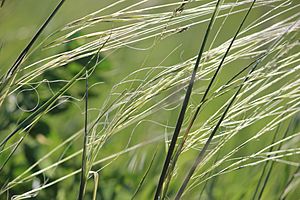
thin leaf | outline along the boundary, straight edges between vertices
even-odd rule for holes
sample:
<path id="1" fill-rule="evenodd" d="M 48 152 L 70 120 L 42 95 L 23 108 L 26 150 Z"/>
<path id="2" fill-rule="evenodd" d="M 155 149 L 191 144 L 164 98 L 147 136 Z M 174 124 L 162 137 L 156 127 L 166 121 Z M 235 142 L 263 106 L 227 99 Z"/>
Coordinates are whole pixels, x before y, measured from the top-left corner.
<path id="1" fill-rule="evenodd" d="M 164 164 L 160 177 L 154 199 L 157 200 L 160 198 L 161 192 L 166 175 L 171 159 L 172 155 L 174 151 L 175 147 L 181 128 L 185 115 L 186 110 L 188 105 L 191 94 L 195 79 L 196 75 L 205 47 L 211 29 L 221 0 L 218 0 L 215 9 L 208 26 L 202 43 L 200 49 L 194 68 L 191 77 L 185 96 L 181 109 L 172 138 L 168 152 Z"/>
<path id="2" fill-rule="evenodd" d="M 42 32 L 47 26 L 61 7 L 65 1 L 66 0 L 61 0 L 60 2 L 52 12 L 50 15 L 42 25 L 34 36 L 28 44 L 23 50 L 14 63 L 12 67 L 10 67 L 10 68 L 4 77 L 2 78 L 0 88 L 0 92 L 1 94 L 6 85 L 8 85 L 8 84 L 11 79 L 16 73 L 25 57 L 28 53 L 31 48 Z M 5 0 L 3 0 L 1 6 L 3 5 L 4 1 Z"/>
<path id="3" fill-rule="evenodd" d="M 221 117 L 210 135 L 204 146 L 198 155 L 192 167 L 188 173 L 185 179 L 176 196 L 175 199 L 179 200 L 181 197 L 190 179 L 198 166 L 202 160 L 205 154 L 207 149 L 218 129 L 221 124 L 234 101 L 241 90 L 243 85 L 241 85 L 236 92 L 227 106 Z M 246 20 L 256 1 L 257 0 L 253 0 L 253 1 L 247 12 L 240 25 L 228 48 L 221 62 L 222 65 L 225 59 L 225 58 L 229 52 L 231 47 L 232 46 L 242 27 Z M 249 73 L 249 75 L 254 71 L 258 64 L 258 62 L 252 69 Z M 246 82 L 249 78 L 249 76 L 246 76 L 243 82 Z M 211 84 L 207 87 L 209 87 L 213 84 Z"/>

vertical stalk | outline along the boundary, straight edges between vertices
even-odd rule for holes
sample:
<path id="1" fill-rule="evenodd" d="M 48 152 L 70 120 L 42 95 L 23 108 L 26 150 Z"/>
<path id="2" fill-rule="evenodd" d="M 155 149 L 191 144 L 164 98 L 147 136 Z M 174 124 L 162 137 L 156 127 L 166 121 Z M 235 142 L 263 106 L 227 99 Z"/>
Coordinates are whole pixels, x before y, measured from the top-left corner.
<path id="1" fill-rule="evenodd" d="M 225 109 L 221 117 L 217 123 L 215 127 L 211 133 L 203 148 L 199 153 L 194 163 L 188 173 L 175 198 L 176 200 L 180 199 L 192 176 L 196 169 L 203 159 L 206 152 L 213 138 L 222 122 L 225 118 L 226 115 L 229 110 L 229 109 L 234 102 L 236 98 L 240 92 L 243 86 L 243 83 L 238 89 L 230 101 Z M 228 48 L 225 53 L 224 57 L 223 57 L 219 66 L 216 72 L 213 77 L 214 78 L 216 77 L 217 73 L 220 69 L 231 48 L 234 42 L 242 28 L 254 5 L 256 1 L 257 0 L 253 0 L 253 1 L 248 10 L 241 23 L 232 40 Z M 255 70 L 259 62 L 257 62 L 249 72 L 249 75 Z M 249 76 L 246 76 L 243 82 L 245 83 L 249 78 Z M 208 87 L 211 87 L 212 83 L 211 81 Z"/>
<path id="2" fill-rule="evenodd" d="M 181 109 L 177 122 L 174 132 L 166 158 L 164 164 L 159 181 L 155 195 L 154 200 L 156 200 L 160 199 L 161 193 L 165 179 L 170 163 L 175 147 L 181 128 L 184 118 L 185 114 L 189 101 L 194 83 L 196 76 L 196 75 L 205 47 L 211 29 L 221 0 L 218 0 L 215 9 L 208 26 L 202 43 L 199 52 L 193 71 L 190 80 L 186 93 Z"/>
<path id="3" fill-rule="evenodd" d="M 88 134 L 88 127 L 87 129 L 88 123 L 88 65 L 86 65 L 85 68 L 85 107 L 84 126 L 84 138 L 83 145 L 82 160 L 81 173 L 80 186 L 79 191 L 78 200 L 83 200 L 86 186 L 87 172 L 86 174 L 87 166 L 87 152 Z"/>

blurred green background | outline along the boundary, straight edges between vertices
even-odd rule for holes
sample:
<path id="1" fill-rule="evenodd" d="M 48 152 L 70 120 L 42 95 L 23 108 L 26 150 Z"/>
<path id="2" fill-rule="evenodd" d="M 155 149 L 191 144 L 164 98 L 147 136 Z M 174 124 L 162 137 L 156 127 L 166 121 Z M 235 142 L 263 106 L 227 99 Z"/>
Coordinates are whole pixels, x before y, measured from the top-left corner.
<path id="1" fill-rule="evenodd" d="M 184 61 L 196 55 L 203 35 L 205 31 L 206 23 L 191 28 L 186 31 L 160 41 L 151 49 L 154 39 L 150 39 L 134 44 L 130 47 L 123 47 L 113 52 L 105 52 L 101 54 L 101 58 L 106 57 L 89 80 L 91 85 L 95 83 L 100 83 L 90 90 L 89 108 L 100 108 L 108 97 L 112 87 L 118 83 L 129 74 L 143 67 L 162 66 L 170 66 Z M 64 103 L 55 108 L 37 123 L 0 176 L 0 185 L 4 184 L 8 177 L 15 177 L 43 156 L 83 127 L 83 108 L 84 82 L 80 81 L 68 91 L 68 95 L 81 100 L 70 103 Z M 151 199 L 157 183 L 165 155 L 164 139 L 118 157 L 111 164 L 99 173 L 99 182 L 98 195 L 99 199 L 130 199 L 148 167 L 155 151 L 159 151 L 145 183 L 136 199 Z M 7 0 L 0 10 L 0 75 L 4 74 L 12 64 L 40 26 L 49 15 L 58 1 L 16 0 Z M 100 151 L 99 158 L 104 158 L 132 145 L 148 141 L 167 132 L 171 134 L 177 118 L 179 107 L 169 112 L 161 111 L 154 115 L 149 116 L 143 123 L 131 125 L 120 133 L 110 139 Z M 224 175 L 209 183 L 207 194 L 207 199 L 248 199 L 251 195 L 261 166 L 250 169 L 246 169 Z M 0 118 L 0 134 L 5 135 L 14 128 L 16 124 L 27 116 L 26 110 L 32 110 L 37 105 L 51 97 L 52 93 L 47 87 L 42 87 L 35 91 L 29 86 L 24 86 L 17 91 L 15 96 L 17 104 L 7 102 L 7 109 L 1 109 Z M 73 0 L 66 2 L 35 43 L 33 49 L 46 39 L 48 35 L 61 28 L 67 23 L 109 5 L 116 1 L 85 0 L 87 1 Z M 30 199 L 76 199 L 79 183 L 79 175 L 75 175 L 42 191 L 37 196 Z M 80 156 L 64 163 L 53 172 L 46 173 L 35 178 L 33 182 L 25 183 L 12 189 L 9 195 L 19 194 L 27 191 L 36 184 L 41 184 L 45 181 L 50 182 L 81 167 Z M 64 80 L 72 77 L 87 63 L 90 58 L 84 58 L 68 64 L 68 70 L 60 69 L 54 70 L 44 74 L 42 78 L 56 80 L 60 79 Z M 215 47 L 231 38 L 244 13 L 240 13 L 229 17 L 216 41 Z M 22 66 L 26 66 L 34 61 L 52 54 L 70 49 L 80 45 L 79 40 L 51 50 L 45 51 L 39 49 L 26 58 Z M 70 155 L 81 147 L 83 141 L 79 140 L 51 157 L 31 170 L 29 174 L 45 167 L 50 163 L 55 163 L 61 155 Z M 292 167 L 278 166 L 283 173 L 274 178 L 272 187 L 268 188 L 270 195 L 284 184 L 275 180 L 286 180 Z M 226 97 L 212 102 L 203 111 L 206 115 L 199 118 L 197 122 L 201 124 L 225 101 Z M 192 151 L 184 154 L 181 166 L 183 171 L 188 170 L 193 157 L 197 151 Z M 265 13 L 268 8 L 254 10 L 249 19 L 250 22 Z M 220 76 L 223 80 L 216 80 L 219 85 L 229 78 L 232 72 L 224 70 Z M 92 199 L 93 181 L 89 179 L 86 199 Z M 110 25 L 100 23 L 88 30 L 89 33 Z M 176 180 L 181 180 L 184 173 L 176 178 L 169 192 L 173 193 L 177 187 Z M 256 31 L 260 30 L 281 19 L 276 18 L 259 27 Z M 53 83 L 50 87 L 54 90 L 59 90 L 64 83 Z M 125 7 L 121 5 L 102 13 L 111 13 Z M 90 121 L 97 116 L 98 110 L 89 112 Z M 265 145 L 258 142 L 251 147 L 246 147 L 245 151 Z M 152 0 L 140 7 L 146 7 L 162 1 Z M 95 170 L 100 169 L 111 161 L 111 159 L 96 166 Z M 194 191 L 189 198 L 197 199 L 200 191 Z M 241 61 L 232 68 L 238 69 L 247 61 Z M 167 128 L 158 124 L 152 123 L 154 121 L 169 125 Z M 252 132 L 257 127 L 249 127 L 245 132 Z M 192 100 L 196 104 L 199 100 L 197 94 Z M 230 185 L 230 189 L 223 191 L 223 185 Z M 131 0 L 126 2 L 130 5 L 136 2 Z M 275 199 L 272 195 L 264 199 Z M 142 73 L 138 78 L 142 78 L 146 75 Z M 239 177 L 249 177 L 249 179 L 243 179 Z M 136 50 L 142 47 L 146 50 Z M 213 188 L 214 184 L 220 187 Z M 243 156 L 243 151 L 238 153 Z M 84 31 L 77 34 L 85 34 Z M 265 139 L 269 141 L 271 136 Z M 247 194 L 247 188 L 251 191 Z M 218 30 L 214 27 L 213 32 Z"/>

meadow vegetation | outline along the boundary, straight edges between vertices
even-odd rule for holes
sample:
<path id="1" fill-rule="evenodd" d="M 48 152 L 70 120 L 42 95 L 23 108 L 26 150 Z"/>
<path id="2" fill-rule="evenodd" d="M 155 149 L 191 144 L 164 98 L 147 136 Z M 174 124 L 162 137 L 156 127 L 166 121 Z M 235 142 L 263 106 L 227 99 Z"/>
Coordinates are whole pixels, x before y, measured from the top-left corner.
<path id="1" fill-rule="evenodd" d="M 84 14 L 76 11 L 76 6 L 70 1 L 61 0 L 56 2 L 39 24 L 21 46 L 17 48 L 18 42 L 9 40 L 9 30 L 16 31 L 21 24 L 10 25 L 7 19 L 17 3 L 2 0 L 0 11 L 0 112 L 0 199 L 104 199 L 190 199 L 297 199 L 300 195 L 299 185 L 300 161 L 300 50 L 299 46 L 300 26 L 300 4 L 298 0 L 170 0 L 166 1 L 148 0 L 114 0 L 98 3 L 85 3 L 94 10 Z M 76 12 L 72 20 L 58 27 L 52 25 L 65 16 L 68 8 Z M 28 5 L 27 9 L 35 9 L 33 5 Z"/>

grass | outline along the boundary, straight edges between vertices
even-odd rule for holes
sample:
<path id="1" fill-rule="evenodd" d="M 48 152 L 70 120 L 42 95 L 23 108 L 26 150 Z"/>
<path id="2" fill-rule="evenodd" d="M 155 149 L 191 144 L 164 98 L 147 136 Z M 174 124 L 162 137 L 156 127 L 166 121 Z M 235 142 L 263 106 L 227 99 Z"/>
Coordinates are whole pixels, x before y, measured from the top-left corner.
<path id="1" fill-rule="evenodd" d="M 196 74 L 198 70 L 201 58 L 205 48 L 206 42 L 208 37 L 217 12 L 221 1 L 217 1 L 214 12 L 213 13 L 209 24 L 207 29 L 202 43 L 199 52 L 192 74 L 185 96 L 181 110 L 178 118 L 174 132 L 172 138 L 165 161 L 158 185 L 154 199 L 161 199 L 160 195 L 162 188 L 168 169 L 174 167 L 169 167 L 171 160 L 175 147 L 181 128 L 185 115 L 191 94 L 192 90 L 195 80 Z M 209 85 L 208 89 L 211 86 Z M 203 95 L 206 96 L 206 93 Z M 174 158 L 173 161 L 174 163 Z"/>
<path id="2" fill-rule="evenodd" d="M 224 0 L 210 1 L 206 0 L 153 2 L 148 0 L 138 1 L 123 0 L 111 2 L 88 14 L 74 20 L 49 34 L 44 33 L 55 19 L 54 15 L 63 15 L 70 4 L 61 0 L 56 7 L 17 57 L 15 62 L 1 68 L 0 127 L 0 172 L 0 198 L 17 199 L 220 199 L 294 199 L 300 194 L 296 189 L 299 183 L 299 99 L 299 65 L 300 61 L 299 46 L 299 6 L 296 1 L 270 0 L 238 0 L 234 1 Z M 8 9 L 11 3 L 2 1 L 0 9 Z M 5 52 L 8 47 L 3 43 L 0 56 L 7 56 Z M 196 44 L 201 41 L 200 47 Z"/>

